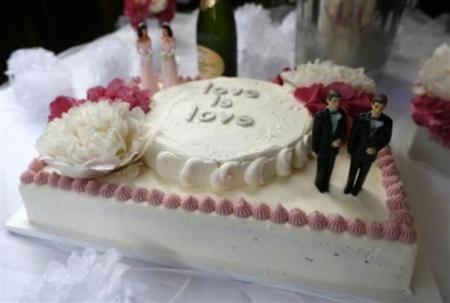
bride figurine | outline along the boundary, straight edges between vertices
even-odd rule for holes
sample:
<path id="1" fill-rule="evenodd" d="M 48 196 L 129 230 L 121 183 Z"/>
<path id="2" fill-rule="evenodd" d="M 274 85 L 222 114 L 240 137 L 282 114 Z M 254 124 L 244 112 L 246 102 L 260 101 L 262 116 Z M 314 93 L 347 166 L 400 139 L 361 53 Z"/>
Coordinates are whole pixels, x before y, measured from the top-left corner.
<path id="1" fill-rule="evenodd" d="M 145 23 L 141 23 L 138 28 L 137 32 L 138 38 L 136 42 L 136 47 L 138 52 L 140 56 L 140 69 L 142 81 L 142 87 L 145 89 L 149 89 L 151 96 L 159 90 L 157 76 L 154 68 L 152 54 L 152 47 L 151 40 L 147 32 L 147 27 Z"/>
<path id="2" fill-rule="evenodd" d="M 177 67 L 175 59 L 175 40 L 173 37 L 173 33 L 171 27 L 167 24 L 162 24 L 162 38 L 161 36 L 162 47 L 161 55 L 162 61 L 162 78 L 165 89 L 172 86 L 178 84 Z"/>

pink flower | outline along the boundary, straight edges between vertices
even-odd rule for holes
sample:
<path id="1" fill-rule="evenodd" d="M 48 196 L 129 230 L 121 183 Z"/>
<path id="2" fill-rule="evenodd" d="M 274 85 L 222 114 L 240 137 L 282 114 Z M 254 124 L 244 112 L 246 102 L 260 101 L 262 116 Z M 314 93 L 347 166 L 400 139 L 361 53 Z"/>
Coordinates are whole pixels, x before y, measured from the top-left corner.
<path id="1" fill-rule="evenodd" d="M 337 81 L 331 83 L 326 86 L 320 83 L 316 83 L 309 86 L 301 87 L 297 88 L 294 92 L 294 95 L 299 102 L 303 103 L 313 116 L 314 115 L 327 106 L 326 99 L 327 94 L 331 90 L 339 91 L 342 97 L 341 100 L 341 108 L 347 112 L 347 129 L 350 130 L 354 118 L 358 114 L 364 112 L 369 111 L 371 107 L 371 100 L 373 96 L 373 93 L 360 90 L 354 90 L 352 86 L 342 82 Z"/>
<path id="2" fill-rule="evenodd" d="M 55 100 L 50 103 L 48 121 L 49 122 L 57 118 L 61 118 L 63 114 L 69 111 L 73 107 L 81 105 L 87 101 L 92 102 L 98 102 L 99 100 L 106 99 L 111 101 L 109 102 L 128 102 L 130 110 L 136 107 L 140 107 L 146 114 L 150 109 L 150 91 L 140 89 L 138 84 L 140 80 L 138 78 L 134 78 L 128 83 L 121 79 L 114 79 L 108 84 L 106 88 L 102 86 L 98 86 L 88 89 L 87 94 L 87 100 L 83 99 L 78 100 L 72 97 L 64 96 L 59 96 L 55 98 Z"/>
<path id="3" fill-rule="evenodd" d="M 150 14 L 151 0 L 124 0 L 124 15 L 128 17 L 132 26 L 136 29 L 140 23 L 144 21 L 148 17 L 155 17 L 159 19 L 160 24 L 166 22 L 170 22 L 174 17 L 176 10 L 176 0 L 168 0 L 167 7 L 161 12 L 157 14 Z"/>
<path id="4" fill-rule="evenodd" d="M 413 98 L 411 106 L 412 113 L 412 117 L 416 124 L 417 124 L 428 129 L 430 133 L 430 138 L 441 143 L 446 147 L 450 149 L 450 101 L 442 100 L 438 98 L 435 98 L 424 95 L 420 96 L 417 96 Z"/>
<path id="5" fill-rule="evenodd" d="M 88 99 L 94 101 L 98 101 L 98 99 L 103 98 L 111 100 L 112 102 L 119 101 L 123 101 L 128 103 L 131 109 L 139 106 L 146 114 L 150 109 L 150 91 L 140 89 L 138 85 L 139 81 L 137 78 L 132 78 L 130 83 L 126 83 L 123 79 L 114 79 L 108 84 L 106 88 L 99 86 L 92 88 L 88 91 Z"/>
<path id="6" fill-rule="evenodd" d="M 277 75 L 275 78 L 271 79 L 271 82 L 279 85 L 283 85 L 284 83 L 284 81 L 282 77 L 281 78 L 281 74 L 282 73 L 278 74 Z M 292 69 L 288 67 L 285 67 L 282 72 L 289 71 L 293 70 Z"/>
<path id="7" fill-rule="evenodd" d="M 55 98 L 55 100 L 51 102 L 49 106 L 50 112 L 48 118 L 48 122 L 50 122 L 55 119 L 57 118 L 61 118 L 63 114 L 67 112 L 73 107 L 77 105 L 78 101 L 74 98 L 66 96 L 59 96 Z"/>
<path id="8" fill-rule="evenodd" d="M 105 97 L 106 90 L 104 87 L 100 86 L 90 88 L 87 92 L 87 99 L 91 101 L 98 101 L 103 98 Z"/>
<path id="9" fill-rule="evenodd" d="M 151 0 L 124 0 L 124 15 L 128 17 L 133 27 L 136 28 L 138 27 L 139 23 L 143 22 L 148 15 L 149 9 L 150 4 Z"/>
<path id="10" fill-rule="evenodd" d="M 156 16 L 161 24 L 167 22 L 167 23 L 171 22 L 174 17 L 176 10 L 176 1 L 174 0 L 168 0 L 168 3 L 166 9 L 160 13 L 156 15 Z"/>

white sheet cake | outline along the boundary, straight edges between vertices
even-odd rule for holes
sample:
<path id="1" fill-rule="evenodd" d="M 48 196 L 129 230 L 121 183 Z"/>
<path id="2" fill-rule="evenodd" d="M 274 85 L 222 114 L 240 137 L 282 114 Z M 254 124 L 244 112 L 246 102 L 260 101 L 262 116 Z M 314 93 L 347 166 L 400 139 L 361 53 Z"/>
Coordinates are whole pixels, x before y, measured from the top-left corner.
<path id="1" fill-rule="evenodd" d="M 320 194 L 314 186 L 315 160 L 310 156 L 311 114 L 283 87 L 264 81 L 235 78 L 219 78 L 212 80 L 195 81 L 161 91 L 154 96 L 150 110 L 145 118 L 151 127 L 151 141 L 141 161 L 97 178 L 85 179 L 71 177 L 37 158 L 21 176 L 20 190 L 30 222 L 58 234 L 84 239 L 107 240 L 164 264 L 207 268 L 260 281 L 309 285 L 333 285 L 349 289 L 365 289 L 379 291 L 408 292 L 416 258 L 417 246 L 413 222 L 399 174 L 389 148 L 382 150 L 368 176 L 364 190 L 356 197 L 342 194 L 350 159 L 342 150 L 336 161 L 330 193 Z"/>

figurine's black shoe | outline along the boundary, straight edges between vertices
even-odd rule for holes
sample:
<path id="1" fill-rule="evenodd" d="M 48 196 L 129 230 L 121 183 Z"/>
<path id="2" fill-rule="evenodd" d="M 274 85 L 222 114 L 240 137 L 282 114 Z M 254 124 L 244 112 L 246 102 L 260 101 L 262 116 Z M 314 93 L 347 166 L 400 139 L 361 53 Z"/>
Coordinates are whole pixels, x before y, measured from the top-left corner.
<path id="1" fill-rule="evenodd" d="M 315 185 L 316 187 L 320 193 L 323 193 L 327 191 L 326 189 L 321 186 L 318 186 L 316 183 Z"/>
<path id="2" fill-rule="evenodd" d="M 352 193 L 353 190 L 352 187 L 348 186 L 346 186 L 344 190 L 344 194 L 348 194 Z"/>
<path id="3" fill-rule="evenodd" d="M 351 193 L 352 193 L 353 196 L 357 196 L 359 194 L 360 190 L 361 189 L 353 189 Z"/>

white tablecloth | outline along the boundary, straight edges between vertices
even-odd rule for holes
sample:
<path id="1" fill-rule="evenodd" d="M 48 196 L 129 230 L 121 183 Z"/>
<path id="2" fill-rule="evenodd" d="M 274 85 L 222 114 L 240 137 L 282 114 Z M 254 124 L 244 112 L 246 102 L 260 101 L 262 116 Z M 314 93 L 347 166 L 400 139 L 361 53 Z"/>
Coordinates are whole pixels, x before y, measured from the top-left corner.
<path id="1" fill-rule="evenodd" d="M 64 264 L 73 248 L 11 234 L 5 230 L 4 224 L 22 205 L 17 188 L 20 174 L 35 155 L 33 144 L 46 125 L 45 117 L 30 117 L 25 108 L 16 102 L 10 86 L 6 85 L 0 89 L 0 124 L 1 128 L 0 145 L 0 168 L 1 174 L 0 189 L 1 221 L 0 302 L 14 302 L 22 296 L 24 287 L 34 278 L 42 276 L 49 261 L 55 260 Z M 378 84 L 379 91 L 386 93 L 391 99 L 388 112 L 395 120 L 395 129 L 392 144 L 396 157 L 400 162 L 400 167 L 416 217 L 416 221 L 420 236 L 420 244 L 427 247 L 437 282 L 444 300 L 450 300 L 450 227 L 450 212 L 448 180 L 424 165 L 409 160 L 406 150 L 415 127 L 409 117 L 410 86 L 415 80 L 420 66 L 417 61 L 406 58 L 397 53 L 389 61 L 385 74 Z M 109 39 L 119 39 L 127 44 L 129 48 L 132 76 L 137 70 L 137 56 L 134 51 L 134 35 L 129 27 L 124 27 L 116 32 L 90 44 L 70 50 L 60 60 L 73 73 L 75 94 L 79 97 L 84 95 L 86 88 L 105 80 L 104 70 L 93 70 L 96 64 L 113 64 L 107 60 L 98 62 L 95 57 L 102 53 L 97 50 L 98 45 Z M 248 30 L 245 25 L 249 23 L 241 9 L 237 16 L 240 37 L 241 75 L 270 78 L 287 65 L 293 66 L 293 42 L 286 43 L 284 51 L 292 55 L 285 58 L 278 56 L 269 64 L 262 66 L 254 66 L 250 51 L 242 40 Z M 180 65 L 180 73 L 186 75 L 196 74 L 196 53 L 194 48 L 195 30 L 195 12 L 193 16 L 178 15 L 173 24 L 173 28 L 177 39 L 177 58 Z M 323 299 L 317 299 L 304 295 L 297 295 L 265 289 L 264 291 L 259 290 L 259 298 L 248 294 L 239 296 L 225 295 L 222 299 L 226 301 L 255 302 L 329 302 Z M 206 300 L 202 293 L 206 287 L 192 284 L 190 292 L 173 297 L 173 302 L 193 302 Z M 292 13 L 278 29 L 284 33 L 292 33 L 296 17 Z M 158 49 L 158 35 L 155 24 L 151 22 L 150 33 L 154 39 L 154 48 Z M 124 262 L 137 268 L 150 266 L 140 262 L 125 260 Z M 256 15 L 261 14 L 260 10 L 253 8 L 252 13 Z M 419 44 L 421 37 L 416 37 Z M 241 59 L 247 59 L 247 63 Z"/>

